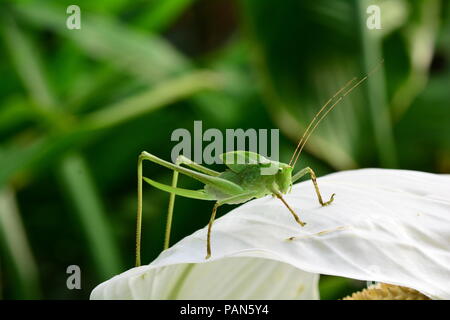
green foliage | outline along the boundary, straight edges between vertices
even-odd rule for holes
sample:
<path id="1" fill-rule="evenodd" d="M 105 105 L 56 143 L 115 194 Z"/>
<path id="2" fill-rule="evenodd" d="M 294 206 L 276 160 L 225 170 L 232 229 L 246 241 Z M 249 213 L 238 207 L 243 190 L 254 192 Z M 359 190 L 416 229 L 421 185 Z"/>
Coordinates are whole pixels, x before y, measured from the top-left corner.
<path id="1" fill-rule="evenodd" d="M 172 131 L 177 128 L 192 129 L 194 120 L 203 120 L 204 127 L 227 128 L 279 128 L 282 132 L 280 144 L 281 161 L 288 161 L 303 130 L 322 104 L 352 77 L 364 75 L 384 58 L 383 67 L 342 102 L 321 125 L 308 143 L 300 161 L 322 174 L 338 169 L 375 166 L 390 167 L 449 173 L 450 167 L 450 113 L 449 109 L 450 57 L 450 4 L 444 0 L 410 1 L 378 0 L 382 13 L 383 30 L 368 30 L 365 26 L 367 1 L 347 0 L 326 1 L 224 0 L 76 1 L 82 11 L 82 30 L 66 29 L 66 9 L 73 1 L 28 1 L 2 1 L 0 31 L 0 296 L 7 298 L 85 298 L 97 283 L 133 265 L 136 200 L 136 167 L 138 154 L 144 149 L 164 159 L 170 159 Z M 151 261 L 162 249 L 168 195 L 148 187 L 144 189 L 143 263 Z M 208 223 L 211 203 L 177 198 L 173 229 L 173 242 Z M 329 299 L 339 298 L 353 286 L 346 280 L 327 277 L 322 280 L 322 297 Z M 65 284 L 67 265 L 79 264 L 83 272 L 82 291 L 67 291 Z M 150 164 L 144 170 L 147 177 L 167 183 L 172 173 Z M 192 189 L 198 186 L 195 181 L 180 180 L 182 186 Z"/>

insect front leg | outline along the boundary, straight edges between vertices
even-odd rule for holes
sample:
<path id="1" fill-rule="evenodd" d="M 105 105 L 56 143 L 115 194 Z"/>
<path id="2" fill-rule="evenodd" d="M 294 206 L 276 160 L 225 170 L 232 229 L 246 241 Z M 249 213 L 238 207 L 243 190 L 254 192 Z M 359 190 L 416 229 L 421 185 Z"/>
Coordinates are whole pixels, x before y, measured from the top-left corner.
<path id="1" fill-rule="evenodd" d="M 292 177 L 292 181 L 293 183 L 305 175 L 309 173 L 312 181 L 314 185 L 315 191 L 317 195 L 319 202 L 322 206 L 326 206 L 332 203 L 334 199 L 335 194 L 333 193 L 329 201 L 325 202 L 323 201 L 318 185 L 316 176 L 314 172 L 310 167 L 306 167 L 298 172 Z"/>
<path id="2" fill-rule="evenodd" d="M 283 203 L 291 213 L 298 224 L 300 224 L 302 227 L 306 225 L 306 223 L 301 220 L 295 212 L 284 199 L 282 196 L 282 194 L 278 192 L 275 192 L 273 195 L 275 196 L 283 202 Z"/>

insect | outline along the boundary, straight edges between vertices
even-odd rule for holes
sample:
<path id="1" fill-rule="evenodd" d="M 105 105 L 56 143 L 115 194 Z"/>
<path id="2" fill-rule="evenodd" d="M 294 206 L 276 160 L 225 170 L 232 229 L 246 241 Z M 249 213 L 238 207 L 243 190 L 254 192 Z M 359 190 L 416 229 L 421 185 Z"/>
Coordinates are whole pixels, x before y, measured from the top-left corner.
<path id="1" fill-rule="evenodd" d="M 145 181 L 154 187 L 166 192 L 170 193 L 164 246 L 164 250 L 169 247 L 171 225 L 175 200 L 176 195 L 195 199 L 215 201 L 208 226 L 207 235 L 206 259 L 211 257 L 211 231 L 218 207 L 225 204 L 239 204 L 244 203 L 252 199 L 272 195 L 281 201 L 299 225 L 303 227 L 305 224 L 282 196 L 289 192 L 293 184 L 302 177 L 309 174 L 313 184 L 320 205 L 327 206 L 333 202 L 335 194 L 332 194 L 328 201 L 324 201 L 319 189 L 314 171 L 309 167 L 304 168 L 293 174 L 293 172 L 297 161 L 307 141 L 318 125 L 341 100 L 370 76 L 378 66 L 358 81 L 356 77 L 348 82 L 322 106 L 309 124 L 299 142 L 288 164 L 270 160 L 256 153 L 245 151 L 233 151 L 222 154 L 221 159 L 228 168 L 221 173 L 196 163 L 182 155 L 178 157 L 175 164 L 159 158 L 145 151 L 141 153 L 138 159 L 138 198 L 136 236 L 136 266 L 140 266 L 141 260 L 140 254 L 141 242 L 142 212 L 142 182 Z M 172 185 L 166 185 L 147 178 L 143 176 L 143 160 L 147 160 L 173 170 Z M 190 190 L 177 187 L 179 173 L 186 175 L 203 183 L 205 187 L 201 190 Z M 261 170 L 269 167 L 275 169 L 273 174 L 261 174 Z"/>

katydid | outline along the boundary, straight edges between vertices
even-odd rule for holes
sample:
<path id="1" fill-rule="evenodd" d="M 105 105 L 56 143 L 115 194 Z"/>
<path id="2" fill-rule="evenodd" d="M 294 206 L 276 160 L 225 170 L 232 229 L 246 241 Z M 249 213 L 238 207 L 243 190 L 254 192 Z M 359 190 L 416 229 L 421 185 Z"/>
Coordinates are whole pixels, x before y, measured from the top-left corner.
<path id="1" fill-rule="evenodd" d="M 218 207 L 225 204 L 239 204 L 244 203 L 252 199 L 272 195 L 281 201 L 299 225 L 303 227 L 306 223 L 301 220 L 297 214 L 289 205 L 282 196 L 290 191 L 293 183 L 309 173 L 319 202 L 321 206 L 327 206 L 333 202 L 335 194 L 332 194 L 328 201 L 324 201 L 319 189 L 314 171 L 309 166 L 293 174 L 295 165 L 307 141 L 318 125 L 337 104 L 347 95 L 369 77 L 375 69 L 355 83 L 356 77 L 349 81 L 332 97 L 324 104 L 309 124 L 299 142 L 288 164 L 270 160 L 254 152 L 242 151 L 233 151 L 225 153 L 220 156 L 223 162 L 228 168 L 222 172 L 215 171 L 196 163 L 182 155 L 178 157 L 175 164 L 159 158 L 145 151 L 140 154 L 138 161 L 138 193 L 136 243 L 136 266 L 140 266 L 141 229 L 142 221 L 142 184 L 143 180 L 158 189 L 170 193 L 164 245 L 164 249 L 169 248 L 170 235 L 173 212 L 176 195 L 195 199 L 215 201 L 208 226 L 207 234 L 206 259 L 211 257 L 211 231 Z M 145 177 L 143 177 L 142 164 L 145 159 L 173 170 L 172 185 L 165 185 Z M 199 190 L 190 190 L 177 187 L 179 173 L 186 175 L 203 183 L 205 188 Z M 262 175 L 260 170 L 269 166 L 275 169 L 275 173 L 270 175 Z"/>

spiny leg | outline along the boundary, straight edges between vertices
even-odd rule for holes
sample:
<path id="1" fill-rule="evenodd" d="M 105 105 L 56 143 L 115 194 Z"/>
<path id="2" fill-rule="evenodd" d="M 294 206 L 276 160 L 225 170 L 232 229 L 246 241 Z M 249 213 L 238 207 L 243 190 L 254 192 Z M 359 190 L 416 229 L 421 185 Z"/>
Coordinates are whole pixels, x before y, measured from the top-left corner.
<path id="1" fill-rule="evenodd" d="M 310 167 L 306 167 L 295 174 L 292 179 L 292 183 L 296 181 L 305 175 L 309 173 L 315 189 L 315 191 L 317 195 L 319 203 L 323 206 L 326 206 L 332 203 L 334 199 L 335 194 L 333 193 L 329 201 L 325 202 L 323 201 L 318 185 L 316 176 L 314 172 Z"/>
<path id="2" fill-rule="evenodd" d="M 274 195 L 283 202 L 283 203 L 288 209 L 294 217 L 294 218 L 302 227 L 306 225 L 306 223 L 300 220 L 300 219 L 296 213 L 295 212 L 284 199 L 281 194 L 282 193 L 275 193 Z"/>
<path id="3" fill-rule="evenodd" d="M 216 176 L 214 175 L 207 174 L 186 168 L 172 163 L 159 158 L 147 152 L 143 151 L 140 156 L 143 160 L 148 160 L 155 163 L 172 170 L 178 171 L 180 173 L 188 176 L 192 178 L 205 184 L 211 185 L 218 188 L 225 193 L 230 194 L 240 194 L 245 191 L 241 186 L 228 180 L 224 179 L 218 177 L 219 173 L 216 173 Z M 196 167 L 201 167 L 200 165 L 196 165 Z"/>

